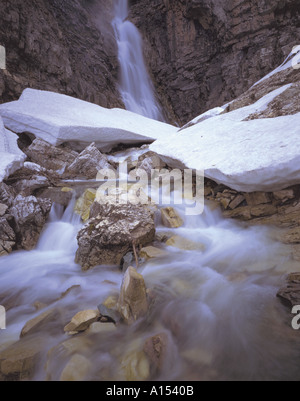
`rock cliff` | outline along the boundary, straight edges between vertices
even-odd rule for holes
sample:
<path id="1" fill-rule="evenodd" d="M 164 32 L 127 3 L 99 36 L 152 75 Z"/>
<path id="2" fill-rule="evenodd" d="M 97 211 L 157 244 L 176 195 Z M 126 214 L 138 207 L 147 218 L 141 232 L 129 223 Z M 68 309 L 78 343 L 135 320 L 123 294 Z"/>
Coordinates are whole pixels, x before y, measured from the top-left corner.
<path id="1" fill-rule="evenodd" d="M 60 0 L 1 0 L 0 15 L 0 45 L 5 46 L 7 57 L 7 70 L 0 70 L 0 101 L 3 102 L 17 99 L 23 90 L 28 87 L 59 92 L 98 104 L 105 107 L 116 107 L 122 105 L 116 85 L 118 74 L 118 63 L 115 43 L 110 25 L 110 2 L 105 1 L 83 0 L 66 1 Z"/>
<path id="2" fill-rule="evenodd" d="M 145 52 L 151 72 L 165 107 L 173 110 L 180 123 L 185 123 L 201 112 L 233 100 L 276 66 L 288 55 L 294 45 L 298 45 L 300 33 L 299 4 L 298 0 L 248 1 L 240 0 L 131 0 L 131 18 L 143 34 L 145 43 Z"/>

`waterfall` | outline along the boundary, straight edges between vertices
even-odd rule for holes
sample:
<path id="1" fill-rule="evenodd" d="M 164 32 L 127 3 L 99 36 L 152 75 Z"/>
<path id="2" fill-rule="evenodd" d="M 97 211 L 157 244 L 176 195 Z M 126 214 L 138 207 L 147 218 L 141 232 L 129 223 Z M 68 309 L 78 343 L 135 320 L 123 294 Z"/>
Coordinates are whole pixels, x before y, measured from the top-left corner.
<path id="1" fill-rule="evenodd" d="M 120 65 L 120 84 L 119 89 L 125 106 L 127 110 L 131 111 L 156 120 L 164 121 L 163 114 L 154 94 L 154 88 L 146 67 L 143 54 L 143 44 L 141 36 L 136 26 L 127 19 L 129 13 L 128 0 L 115 0 L 115 17 L 112 23 L 114 29 L 118 47 L 118 57 Z"/>

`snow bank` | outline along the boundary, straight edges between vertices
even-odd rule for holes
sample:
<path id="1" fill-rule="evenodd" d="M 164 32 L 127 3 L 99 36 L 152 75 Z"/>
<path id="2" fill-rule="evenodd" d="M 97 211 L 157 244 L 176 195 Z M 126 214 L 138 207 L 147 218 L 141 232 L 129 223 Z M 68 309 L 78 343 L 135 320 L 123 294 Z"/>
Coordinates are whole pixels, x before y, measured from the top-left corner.
<path id="1" fill-rule="evenodd" d="M 170 125 L 149 119 L 145 117 L 120 109 L 106 109 L 96 105 L 67 96 L 55 93 L 30 89 L 26 89 L 18 101 L 7 103 L 0 105 L 0 113 L 7 128 L 16 133 L 29 132 L 55 146 L 67 142 L 71 144 L 78 150 L 82 150 L 93 142 L 103 151 L 109 151 L 116 145 L 120 143 L 128 144 L 145 143 L 151 143 L 155 140 L 174 133 L 177 129 Z"/>
<path id="2" fill-rule="evenodd" d="M 5 129 L 1 117 L 0 118 L 0 182 L 7 178 L 17 170 L 22 167 L 26 157 L 21 151 L 18 147 L 17 142 L 18 136 Z"/>
<path id="3" fill-rule="evenodd" d="M 195 125 L 180 131 L 171 137 L 160 139 L 151 145 L 149 149 L 161 154 L 164 160 L 175 167 L 186 167 L 205 171 L 205 176 L 217 182 L 222 183 L 236 190 L 248 192 L 257 191 L 273 191 L 282 189 L 292 185 L 300 183 L 300 142 L 299 137 L 300 113 L 295 115 L 273 118 L 244 121 L 251 114 L 265 110 L 273 99 L 285 91 L 291 85 L 287 85 L 270 93 L 254 104 L 234 111 L 207 119 Z"/>

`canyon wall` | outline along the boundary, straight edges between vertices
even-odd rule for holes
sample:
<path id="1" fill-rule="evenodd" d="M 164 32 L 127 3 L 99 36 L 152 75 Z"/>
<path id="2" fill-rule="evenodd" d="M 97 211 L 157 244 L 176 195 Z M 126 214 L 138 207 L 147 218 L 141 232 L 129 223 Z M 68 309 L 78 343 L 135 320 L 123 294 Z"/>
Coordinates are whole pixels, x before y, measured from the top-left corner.
<path id="1" fill-rule="evenodd" d="M 0 15 L 0 45 L 5 46 L 7 55 L 7 70 L 0 70 L 0 103 L 17 99 L 24 88 L 29 87 L 63 93 L 107 107 L 122 106 L 117 88 L 118 68 L 117 51 L 110 23 L 111 1 L 103 0 L 1 0 Z"/>
<path id="2" fill-rule="evenodd" d="M 213 107 L 222 105 L 238 96 L 275 67 L 281 64 L 294 45 L 300 44 L 300 31 L 299 0 L 162 0 L 131 0 L 131 19 L 138 27 L 144 36 L 146 57 L 148 61 L 150 70 L 162 102 L 168 110 L 173 111 L 179 123 L 183 124 L 203 112 Z"/>

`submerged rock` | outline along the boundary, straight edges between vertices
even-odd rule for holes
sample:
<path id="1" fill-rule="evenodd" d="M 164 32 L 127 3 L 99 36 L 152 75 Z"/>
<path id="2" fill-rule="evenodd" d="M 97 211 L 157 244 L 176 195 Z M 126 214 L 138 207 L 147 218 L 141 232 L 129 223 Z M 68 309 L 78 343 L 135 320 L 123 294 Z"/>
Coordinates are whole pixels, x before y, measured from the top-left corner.
<path id="1" fill-rule="evenodd" d="M 44 346 L 43 342 L 40 338 L 32 337 L 28 339 L 23 339 L 15 343 L 10 346 L 5 350 L 0 353 L 0 379 L 11 381 L 18 380 L 30 380 L 35 372 L 38 361 L 39 363 L 39 358 Z"/>
<path id="2" fill-rule="evenodd" d="M 123 204 L 100 204 L 95 202 L 92 208 L 92 217 L 79 232 L 77 237 L 79 246 L 76 255 L 76 262 L 82 266 L 83 270 L 87 270 L 98 265 L 121 265 L 122 259 L 130 250 L 134 246 L 145 245 L 152 242 L 155 236 L 155 226 L 153 213 L 143 205 Z"/>
<path id="3" fill-rule="evenodd" d="M 46 311 L 34 318 L 27 322 L 23 328 L 20 335 L 21 338 L 25 336 L 36 332 L 43 327 L 43 325 L 54 319 L 57 313 L 57 312 L 55 309 L 53 309 Z"/>
<path id="4" fill-rule="evenodd" d="M 166 333 L 161 333 L 146 339 L 144 346 L 144 351 L 148 358 L 151 364 L 152 369 L 157 372 L 161 370 L 166 360 L 168 344 L 169 344 L 169 339 Z"/>
<path id="5" fill-rule="evenodd" d="M 60 381 L 72 381 L 76 382 L 85 380 L 88 374 L 92 367 L 92 363 L 84 356 L 79 354 L 74 354 L 64 368 L 60 378 Z"/>

